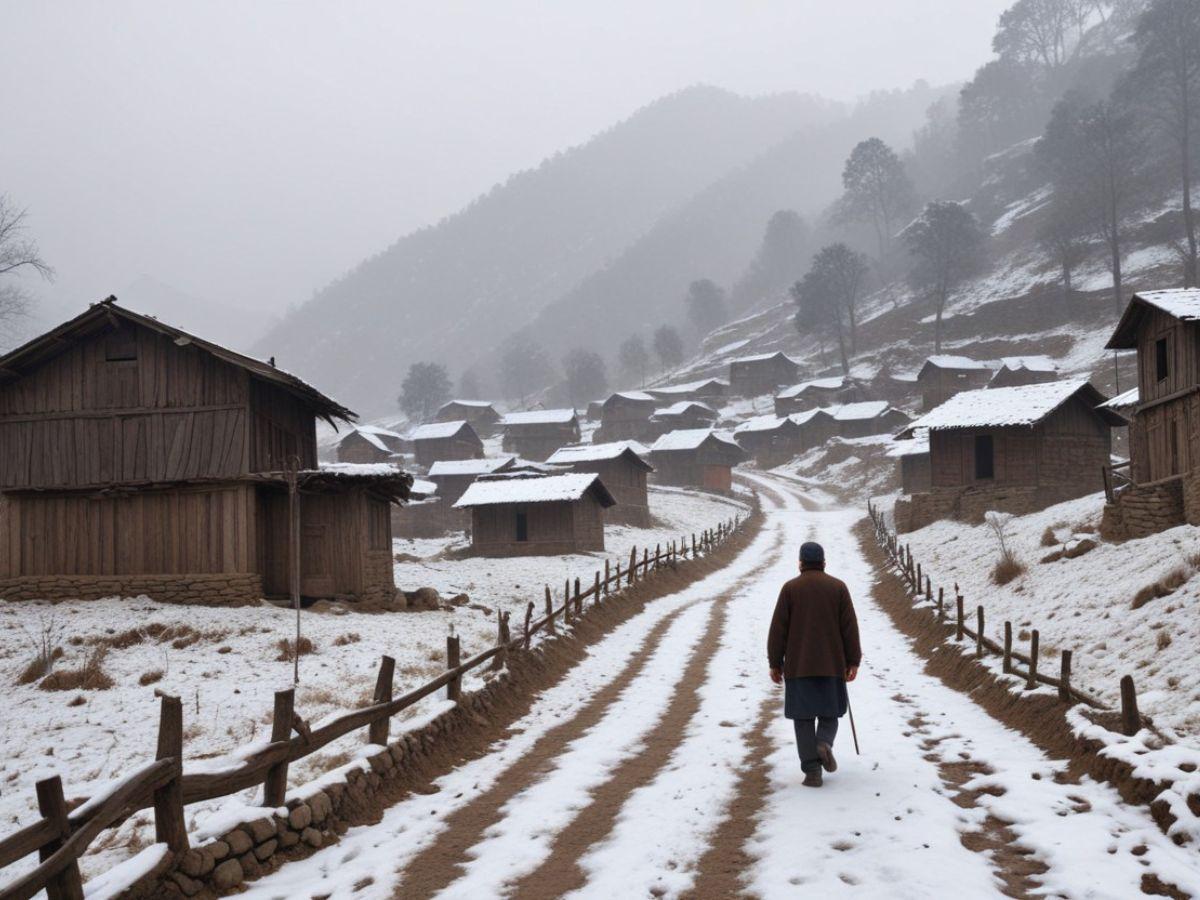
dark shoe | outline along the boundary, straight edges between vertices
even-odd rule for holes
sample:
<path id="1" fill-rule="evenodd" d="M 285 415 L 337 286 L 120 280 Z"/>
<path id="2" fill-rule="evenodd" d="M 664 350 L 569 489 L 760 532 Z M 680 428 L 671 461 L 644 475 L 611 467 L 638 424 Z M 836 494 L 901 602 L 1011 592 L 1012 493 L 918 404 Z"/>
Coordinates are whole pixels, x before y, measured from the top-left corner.
<path id="1" fill-rule="evenodd" d="M 820 769 L 814 769 L 806 773 L 806 778 L 802 781 L 803 786 L 812 787 L 821 787 L 823 783 L 823 777 Z"/>
<path id="2" fill-rule="evenodd" d="M 819 743 L 817 747 L 822 766 L 826 771 L 831 773 L 837 771 L 837 763 L 830 745 L 826 743 Z"/>

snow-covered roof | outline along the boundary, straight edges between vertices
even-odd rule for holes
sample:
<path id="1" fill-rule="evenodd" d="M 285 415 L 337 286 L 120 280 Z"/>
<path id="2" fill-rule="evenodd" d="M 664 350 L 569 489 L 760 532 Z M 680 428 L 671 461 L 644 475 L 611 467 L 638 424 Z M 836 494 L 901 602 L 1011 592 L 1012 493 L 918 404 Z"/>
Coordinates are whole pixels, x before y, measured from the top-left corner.
<path id="1" fill-rule="evenodd" d="M 1133 297 L 1159 309 L 1174 317 L 1184 321 L 1200 320 L 1200 288 L 1179 288 L 1137 292 Z"/>
<path id="2" fill-rule="evenodd" d="M 454 399 L 443 405 L 441 409 L 454 405 L 470 408 L 485 409 L 492 408 L 493 404 L 489 401 L 479 400 L 472 400 Z"/>
<path id="3" fill-rule="evenodd" d="M 677 416 L 685 414 L 694 408 L 712 415 L 716 417 L 716 411 L 710 406 L 701 402 L 684 400 L 685 401 L 679 401 L 665 408 L 656 409 L 653 414 L 655 416 Z"/>
<path id="4" fill-rule="evenodd" d="M 636 441 L 625 440 L 598 444 L 581 444 L 558 448 L 545 462 L 552 464 L 569 464 L 580 462 L 604 461 L 615 459 L 628 452 L 640 457 L 648 452 L 648 448 Z"/>
<path id="5" fill-rule="evenodd" d="M 567 473 L 532 477 L 497 478 L 476 481 L 470 485 L 459 500 L 454 504 L 456 509 L 498 504 L 530 503 L 574 501 L 581 498 L 594 486 L 601 488 L 603 495 L 600 501 L 607 506 L 612 505 L 612 499 L 595 473 Z"/>
<path id="6" fill-rule="evenodd" d="M 927 429 L 921 429 L 910 438 L 895 440 L 887 451 L 887 456 L 894 458 L 900 458 L 910 456 L 928 454 L 930 450 L 929 443 L 929 434 Z"/>
<path id="7" fill-rule="evenodd" d="M 385 453 L 391 452 L 389 447 L 385 443 L 380 435 L 372 431 L 361 428 L 353 428 L 339 441 L 339 445 L 354 436 L 360 437 L 378 450 Z"/>
<path id="8" fill-rule="evenodd" d="M 764 415 L 751 418 L 734 429 L 734 435 L 770 431 L 782 427 L 790 421 L 794 425 L 798 423 L 788 417 L 778 417 L 774 415 Z"/>
<path id="9" fill-rule="evenodd" d="M 830 377 L 826 378 L 816 379 L 791 386 L 780 391 L 777 397 L 781 399 L 792 399 L 799 396 L 809 389 L 826 390 L 836 390 L 842 388 L 846 382 L 845 377 Z"/>
<path id="10" fill-rule="evenodd" d="M 1137 386 L 1118 395 L 1100 406 L 1119 411 L 1126 409 L 1131 409 L 1140 403 L 1140 392 Z"/>
<path id="11" fill-rule="evenodd" d="M 777 357 L 781 357 L 793 365 L 798 365 L 797 363 L 781 351 L 772 352 L 752 355 L 735 358 L 730 360 L 730 364 L 750 363 L 767 361 Z"/>
<path id="12" fill-rule="evenodd" d="M 717 385 L 723 388 L 728 388 L 728 381 L 716 378 L 709 378 L 682 384 L 651 388 L 648 392 L 654 395 L 663 395 L 686 394 L 701 390 L 710 385 Z"/>
<path id="13" fill-rule="evenodd" d="M 841 407 L 836 404 L 835 406 L 816 408 L 792 414 L 787 417 L 798 425 L 803 425 L 819 415 L 823 415 L 834 418 Z"/>
<path id="14" fill-rule="evenodd" d="M 437 493 L 437 484 L 431 481 L 415 477 L 410 492 L 414 497 L 428 497 Z"/>
<path id="15" fill-rule="evenodd" d="M 501 421 L 502 426 L 548 424 L 567 424 L 576 418 L 575 410 L 571 408 L 555 409 L 533 410 L 517 412 L 511 412 L 504 415 Z"/>
<path id="16" fill-rule="evenodd" d="M 430 423 L 419 426 L 410 433 L 410 439 L 414 441 L 441 439 L 449 438 L 454 436 L 465 427 L 470 428 L 469 424 L 463 420 L 457 420 L 448 422 Z"/>
<path id="17" fill-rule="evenodd" d="M 1084 378 L 1011 387 L 978 389 L 959 393 L 909 425 L 910 434 L 917 428 L 940 430 L 1019 426 L 1033 426 L 1044 419 L 1081 391 L 1087 394 L 1086 399 L 1090 406 L 1097 407 L 1104 398 Z M 1120 418 L 1112 413 L 1106 413 L 1114 419 Z"/>
<path id="18" fill-rule="evenodd" d="M 976 360 L 965 356 L 940 354 L 931 356 L 927 358 L 924 365 L 945 369 L 978 370 L 989 370 L 995 368 L 995 363 L 990 361 Z"/>
<path id="19" fill-rule="evenodd" d="M 403 436 L 392 430 L 376 426 L 362 424 L 354 425 L 354 431 L 365 434 L 376 435 L 382 437 L 391 437 L 400 440 Z"/>
<path id="20" fill-rule="evenodd" d="M 881 416 L 889 410 L 889 404 L 885 401 L 879 401 L 866 401 L 846 404 L 838 407 L 833 414 L 836 421 L 850 421 L 871 419 Z"/>
<path id="21" fill-rule="evenodd" d="M 618 398 L 638 402 L 655 402 L 656 398 L 647 392 L 638 390 L 624 391 L 614 392 L 608 399 L 610 400 Z"/>
<path id="22" fill-rule="evenodd" d="M 359 476 L 395 475 L 401 472 L 398 467 L 390 463 L 356 463 L 334 462 L 321 462 L 319 466 L 319 471 L 336 475 Z"/>
<path id="23" fill-rule="evenodd" d="M 740 450 L 740 446 L 729 436 L 708 428 L 699 429 L 684 429 L 672 431 L 659 437 L 651 448 L 652 451 L 673 451 L 692 450 L 697 448 L 710 438 L 729 445 Z"/>
<path id="24" fill-rule="evenodd" d="M 1048 356 L 1040 355 L 1032 356 L 1017 356 L 1001 357 L 999 361 L 1002 366 L 1012 371 L 1046 372 L 1051 373 L 1058 371 L 1057 363 Z"/>
<path id="25" fill-rule="evenodd" d="M 459 460 L 442 460 L 436 461 L 430 466 L 428 474 L 430 477 L 445 476 L 477 476 L 494 472 L 514 461 L 515 457 L 509 456 L 494 458 Z"/>

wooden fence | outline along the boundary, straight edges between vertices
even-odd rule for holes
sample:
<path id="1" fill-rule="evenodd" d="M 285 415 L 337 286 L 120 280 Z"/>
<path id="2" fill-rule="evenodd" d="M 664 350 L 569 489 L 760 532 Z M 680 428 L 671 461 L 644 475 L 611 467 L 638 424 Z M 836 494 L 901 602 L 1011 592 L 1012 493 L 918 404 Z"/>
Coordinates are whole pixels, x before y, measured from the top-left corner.
<path id="1" fill-rule="evenodd" d="M 494 670 L 505 666 L 509 653 L 529 650 L 532 636 L 540 632 L 553 633 L 583 614 L 585 600 L 597 605 L 651 575 L 661 567 L 704 556 L 726 541 L 744 522 L 737 516 L 699 534 L 655 546 L 655 550 L 632 548 L 626 566 L 606 560 L 585 589 L 578 578 L 566 580 L 561 601 L 556 601 L 549 586 L 544 589 L 544 615 L 534 619 L 535 603 L 528 602 L 520 635 L 511 636 L 508 612 L 497 611 L 497 644 L 463 661 L 458 636 L 447 637 L 447 669 L 437 677 L 398 698 L 392 698 L 395 660 L 386 656 L 381 659 L 372 705 L 349 712 L 313 730 L 295 711 L 293 688 L 275 693 L 271 743 L 224 770 L 192 773 L 183 772 L 183 720 L 181 698 L 160 693 L 161 700 L 156 759 L 123 779 L 103 796 L 93 796 L 69 811 L 59 775 L 37 782 L 36 793 L 41 819 L 0 840 L 0 870 L 36 852 L 40 865 L 0 889 L 0 900 L 25 900 L 46 889 L 49 900 L 83 900 L 79 858 L 102 831 L 115 827 L 140 810 L 153 808 L 156 840 L 178 854 L 189 847 L 183 808 L 188 804 L 227 796 L 262 784 L 264 808 L 284 806 L 289 766 L 353 731 L 366 727 L 368 744 L 387 745 L 391 717 L 445 687 L 449 700 L 459 700 L 464 675 L 488 662 Z"/>
<path id="2" fill-rule="evenodd" d="M 902 543 L 887 526 L 883 516 L 873 504 L 868 503 L 868 510 L 875 529 L 876 538 L 914 596 L 924 599 L 940 623 L 945 623 L 948 615 L 953 615 L 953 622 L 948 624 L 957 643 L 969 639 L 975 642 L 975 657 L 982 659 L 987 653 L 1002 657 L 1002 671 L 1025 680 L 1027 690 L 1034 690 L 1039 683 L 1054 687 L 1064 702 L 1080 702 L 1099 710 L 1110 710 L 1107 705 L 1071 682 L 1073 650 L 1060 650 L 1057 678 L 1040 670 L 1039 630 L 1030 629 L 1028 652 L 1023 652 L 1014 646 L 1012 621 L 1004 621 L 1003 644 L 985 635 L 985 607 L 978 603 L 971 618 L 957 582 L 953 587 L 953 610 L 948 612 L 944 587 L 938 587 L 935 595 L 931 577 L 913 557 L 910 546 Z M 1135 685 L 1131 675 L 1125 675 L 1120 682 L 1121 709 L 1120 714 L 1122 732 L 1129 737 L 1136 734 L 1144 724 L 1138 709 Z"/>

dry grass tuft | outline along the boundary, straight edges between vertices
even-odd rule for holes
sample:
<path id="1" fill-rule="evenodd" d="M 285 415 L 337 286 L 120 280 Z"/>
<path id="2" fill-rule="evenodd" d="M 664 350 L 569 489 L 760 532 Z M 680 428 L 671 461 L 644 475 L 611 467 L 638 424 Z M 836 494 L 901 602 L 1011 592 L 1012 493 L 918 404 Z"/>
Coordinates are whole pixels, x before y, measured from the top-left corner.
<path id="1" fill-rule="evenodd" d="M 216 629 L 205 631 L 201 631 L 188 624 L 167 625 L 161 622 L 151 622 L 146 625 L 107 635 L 90 637 L 87 641 L 91 645 L 108 649 L 120 650 L 152 640 L 161 644 L 170 642 L 174 649 L 183 649 L 202 640 L 218 641 L 227 636 L 228 632 Z"/>
<path id="2" fill-rule="evenodd" d="M 1191 576 L 1192 572 L 1187 565 L 1181 565 L 1170 571 L 1159 580 L 1141 589 L 1135 595 L 1131 604 L 1132 609 L 1140 609 L 1152 600 L 1168 596 L 1188 581 Z"/>
<path id="3" fill-rule="evenodd" d="M 146 686 L 153 684 L 159 681 L 163 678 L 164 674 L 163 670 L 152 670 L 142 673 L 138 680 L 139 685 Z"/>
<path id="4" fill-rule="evenodd" d="M 1046 548 L 1058 546 L 1059 543 L 1054 530 L 1051 526 L 1047 526 L 1041 537 L 1041 546 Z"/>
<path id="5" fill-rule="evenodd" d="M 86 697 L 82 694 L 77 694 L 67 705 L 70 707 L 75 707 L 83 705 L 87 702 Z"/>
<path id="6" fill-rule="evenodd" d="M 80 667 L 73 669 L 59 669 L 50 673 L 39 684 L 40 689 L 49 691 L 70 690 L 106 690 L 114 687 L 114 681 L 103 669 L 104 660 L 107 654 L 107 648 L 100 646 L 93 649 Z"/>
<path id="7" fill-rule="evenodd" d="M 1167 649 L 1172 644 L 1172 636 L 1167 630 L 1159 630 L 1156 636 L 1156 646 L 1159 651 Z"/>
<path id="8" fill-rule="evenodd" d="M 334 640 L 334 646 L 344 646 L 360 642 L 362 637 L 356 632 L 351 632 L 340 635 Z"/>
<path id="9" fill-rule="evenodd" d="M 991 577 L 994 583 L 998 585 L 1007 585 L 1026 571 L 1025 566 L 1012 556 L 999 559 L 993 569 Z"/>
<path id="10" fill-rule="evenodd" d="M 276 644 L 279 653 L 276 658 L 277 661 L 293 661 L 296 654 L 293 646 L 293 642 L 289 639 L 281 639 Z M 298 655 L 302 656 L 317 652 L 317 647 L 309 638 L 302 636 L 298 642 Z"/>
<path id="11" fill-rule="evenodd" d="M 60 647 L 56 647 L 50 652 L 48 657 L 43 657 L 40 652 L 36 655 L 18 675 L 17 682 L 20 686 L 34 683 L 49 674 L 53 667 L 54 662 L 63 657 L 63 651 Z"/>

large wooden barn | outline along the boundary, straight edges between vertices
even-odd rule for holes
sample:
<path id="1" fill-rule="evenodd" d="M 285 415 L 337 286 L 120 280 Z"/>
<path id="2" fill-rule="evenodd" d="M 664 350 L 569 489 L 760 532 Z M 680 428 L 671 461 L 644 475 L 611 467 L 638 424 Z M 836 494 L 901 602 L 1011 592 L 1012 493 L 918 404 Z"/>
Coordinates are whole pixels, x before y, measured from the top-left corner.
<path id="1" fill-rule="evenodd" d="M 404 449 L 404 438 L 399 434 L 391 430 L 361 424 L 353 427 L 337 442 L 336 453 L 338 462 L 364 464 L 387 462 L 394 462 Z"/>
<path id="2" fill-rule="evenodd" d="M 1059 377 L 1058 366 L 1051 358 L 1044 356 L 1019 356 L 1015 357 L 1002 357 L 998 362 L 998 366 L 988 383 L 988 387 L 1010 387 L 1054 381 Z"/>
<path id="3" fill-rule="evenodd" d="M 556 555 L 603 550 L 605 511 L 616 502 L 598 475 L 591 473 L 541 475 L 530 473 L 499 473 L 477 479 L 454 505 L 471 513 L 471 546 L 474 553 L 484 556 Z"/>
<path id="4" fill-rule="evenodd" d="M 574 409 L 564 408 L 507 413 L 501 420 L 503 431 L 503 449 L 529 460 L 544 461 L 559 447 L 579 442 L 581 435 L 579 422 Z"/>
<path id="5" fill-rule="evenodd" d="M 698 401 L 718 405 L 728 396 L 729 390 L 728 382 L 718 378 L 708 378 L 691 382 L 652 388 L 648 388 L 646 392 L 658 399 L 668 403 L 687 400 Z"/>
<path id="6" fill-rule="evenodd" d="M 784 416 L 814 408 L 825 407 L 863 399 L 864 392 L 859 384 L 854 380 L 841 376 L 811 380 L 787 387 L 775 395 L 774 401 L 775 415 Z"/>
<path id="7" fill-rule="evenodd" d="M 501 417 L 491 402 L 487 401 L 455 399 L 448 402 L 439 408 L 434 417 L 435 422 L 467 421 L 478 435 L 485 438 L 496 434 L 499 429 Z"/>
<path id="8" fill-rule="evenodd" d="M 992 363 L 954 355 L 936 355 L 926 359 L 917 375 L 917 389 L 921 396 L 923 412 L 927 412 L 942 404 L 958 393 L 987 386 L 994 373 L 994 367 Z"/>
<path id="9" fill-rule="evenodd" d="M 910 530 L 944 517 L 980 522 L 987 511 L 996 510 L 1022 514 L 1103 489 L 1102 469 L 1110 463 L 1112 428 L 1122 425 L 1125 419 L 1101 406 L 1106 399 L 1084 379 L 1006 388 L 997 388 L 963 392 L 912 423 L 909 433 L 928 430 L 931 474 L 931 489 L 896 503 L 896 523 L 901 530 Z"/>
<path id="10" fill-rule="evenodd" d="M 1106 487 L 1111 501 L 1105 515 L 1106 530 L 1112 537 L 1139 536 L 1184 523 L 1200 526 L 1200 288 L 1140 292 L 1133 295 L 1107 347 L 1114 350 L 1137 350 L 1138 387 L 1129 426 L 1129 465 L 1110 472 Z"/>
<path id="11" fill-rule="evenodd" d="M 647 477 L 653 468 L 644 458 L 648 453 L 647 449 L 636 442 L 621 441 L 601 444 L 584 444 L 560 448 L 546 461 L 550 464 L 566 467 L 573 472 L 597 473 L 617 503 L 608 514 L 608 520 L 643 527 L 651 523 L 648 500 Z"/>
<path id="12" fill-rule="evenodd" d="M 416 428 L 408 435 L 412 443 L 417 463 L 427 469 L 435 462 L 441 460 L 457 460 L 482 458 L 484 454 L 483 442 L 470 424 L 462 419 L 457 421 L 429 423 Z"/>
<path id="13" fill-rule="evenodd" d="M 737 358 L 730 362 L 729 390 L 734 396 L 752 397 L 776 393 L 778 389 L 796 382 L 800 372 L 800 365 L 782 352 L 775 352 Z"/>
<path id="14" fill-rule="evenodd" d="M 625 391 L 613 393 L 602 403 L 601 424 L 594 437 L 596 441 L 607 442 L 622 440 L 649 440 L 653 435 L 654 427 L 649 420 L 659 405 L 659 401 L 647 392 L 641 391 Z"/>
<path id="15" fill-rule="evenodd" d="M 698 487 L 703 489 L 728 493 L 732 491 L 732 467 L 748 459 L 748 454 L 732 438 L 709 429 L 692 429 L 672 432 L 660 437 L 651 448 L 650 455 L 656 480 L 667 485 Z"/>
<path id="16" fill-rule="evenodd" d="M 754 457 L 756 464 L 763 469 L 772 468 L 786 462 L 803 451 L 803 437 L 800 425 L 791 418 L 771 415 L 766 415 L 753 418 L 734 429 L 734 438 L 741 447 Z"/>
<path id="17" fill-rule="evenodd" d="M 407 496 L 411 478 L 392 467 L 340 465 L 318 469 L 315 421 L 350 422 L 355 415 L 291 374 L 121 307 L 111 298 L 2 357 L 0 369 L 0 595 L 8 599 L 146 595 L 165 601 L 228 602 L 288 595 L 297 558 L 300 593 L 306 597 L 394 599 L 389 505 Z M 296 528 L 288 512 L 299 508 Z"/>

